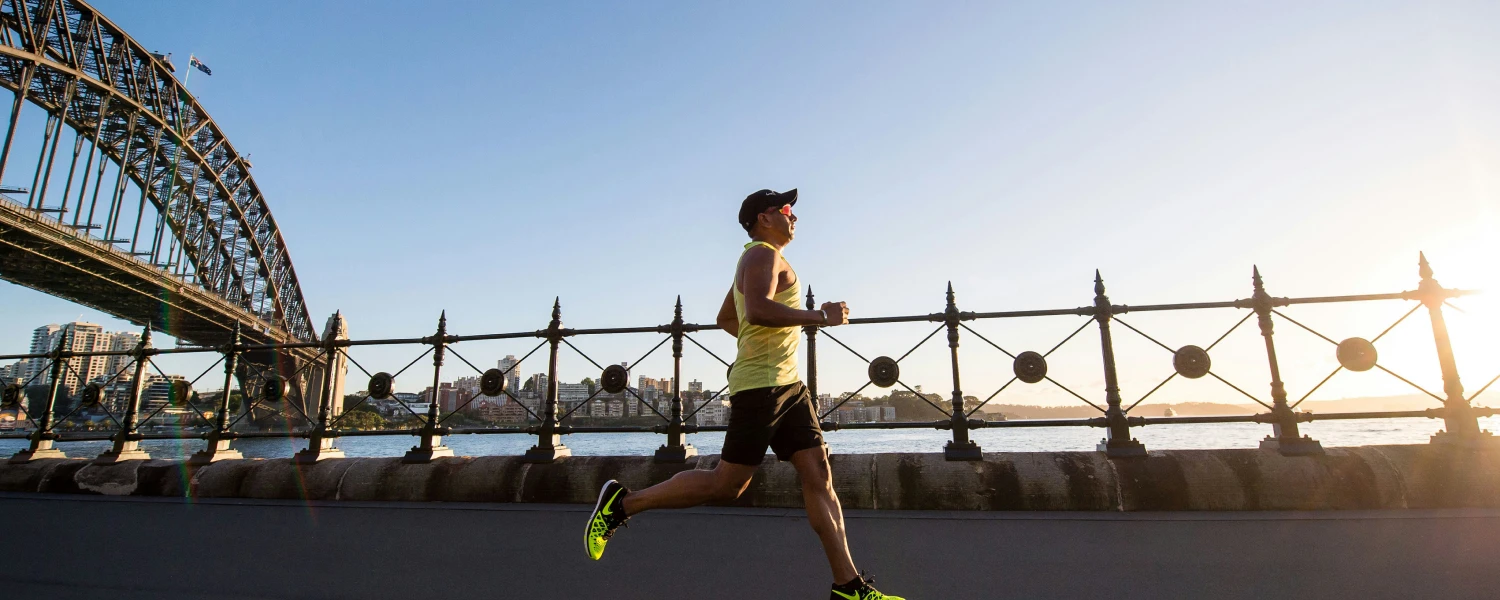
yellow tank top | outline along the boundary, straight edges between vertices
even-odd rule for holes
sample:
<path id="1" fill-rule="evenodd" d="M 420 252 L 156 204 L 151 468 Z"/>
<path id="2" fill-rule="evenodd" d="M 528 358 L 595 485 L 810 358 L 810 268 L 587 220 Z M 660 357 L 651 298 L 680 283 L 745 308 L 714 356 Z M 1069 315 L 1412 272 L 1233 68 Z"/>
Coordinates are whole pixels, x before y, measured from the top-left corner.
<path id="1" fill-rule="evenodd" d="M 767 327 L 750 324 L 747 320 L 744 296 L 736 280 L 732 285 L 734 303 L 739 324 L 736 359 L 730 372 L 728 382 L 731 395 L 743 390 L 789 385 L 800 380 L 797 364 L 797 354 L 800 344 L 800 327 Z M 772 296 L 774 301 L 795 309 L 800 297 L 800 279 L 793 270 L 794 284 Z M 765 242 L 753 241 L 745 245 L 745 252 L 758 245 L 776 250 L 774 246 Z"/>

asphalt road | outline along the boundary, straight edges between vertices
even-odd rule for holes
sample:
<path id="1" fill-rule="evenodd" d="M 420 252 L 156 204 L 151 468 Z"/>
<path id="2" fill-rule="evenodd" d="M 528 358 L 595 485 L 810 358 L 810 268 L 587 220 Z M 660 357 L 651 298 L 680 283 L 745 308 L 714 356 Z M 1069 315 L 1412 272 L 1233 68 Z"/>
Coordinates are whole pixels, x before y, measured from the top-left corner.
<path id="1" fill-rule="evenodd" d="M 616 536 L 602 562 L 588 561 L 581 542 L 586 506 L 535 505 L 326 503 L 128 499 L 0 494 L 1 598 L 13 599 L 402 598 L 773 599 L 826 599 L 829 579 L 819 546 L 799 511 L 764 509 L 699 509 L 641 515 Z M 1006 514 L 860 511 L 849 515 L 848 528 L 856 559 L 884 591 L 913 599 L 964 598 L 1257 598 L 1500 598 L 1500 511 L 1496 510 L 1307 513 L 1034 513 Z"/>

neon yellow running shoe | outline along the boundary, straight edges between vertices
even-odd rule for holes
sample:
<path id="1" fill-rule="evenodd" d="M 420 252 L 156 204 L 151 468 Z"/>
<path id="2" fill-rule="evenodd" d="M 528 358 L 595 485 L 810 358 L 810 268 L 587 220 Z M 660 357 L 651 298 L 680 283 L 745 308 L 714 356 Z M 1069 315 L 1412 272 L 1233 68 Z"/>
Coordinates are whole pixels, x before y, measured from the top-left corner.
<path id="1" fill-rule="evenodd" d="M 623 508 L 623 500 L 629 490 L 615 480 L 609 480 L 602 488 L 594 509 L 586 528 L 585 535 L 586 550 L 591 559 L 600 560 L 607 543 L 618 528 L 628 520 Z"/>
<path id="2" fill-rule="evenodd" d="M 884 594 L 872 587 L 873 579 L 862 572 L 855 581 L 859 583 L 851 589 L 847 586 L 834 585 L 830 595 L 830 600 L 904 600 L 903 598 Z"/>

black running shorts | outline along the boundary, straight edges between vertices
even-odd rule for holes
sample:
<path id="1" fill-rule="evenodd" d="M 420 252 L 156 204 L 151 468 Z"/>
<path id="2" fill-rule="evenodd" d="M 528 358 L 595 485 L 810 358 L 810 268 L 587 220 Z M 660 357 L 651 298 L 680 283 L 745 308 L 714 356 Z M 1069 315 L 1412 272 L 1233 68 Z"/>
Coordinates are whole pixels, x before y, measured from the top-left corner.
<path id="1" fill-rule="evenodd" d="M 730 414 L 721 459 L 734 464 L 760 465 L 769 446 L 781 461 L 789 460 L 793 453 L 804 449 L 823 447 L 824 441 L 817 413 L 809 392 L 801 382 L 788 385 L 744 390 L 730 396 Z"/>

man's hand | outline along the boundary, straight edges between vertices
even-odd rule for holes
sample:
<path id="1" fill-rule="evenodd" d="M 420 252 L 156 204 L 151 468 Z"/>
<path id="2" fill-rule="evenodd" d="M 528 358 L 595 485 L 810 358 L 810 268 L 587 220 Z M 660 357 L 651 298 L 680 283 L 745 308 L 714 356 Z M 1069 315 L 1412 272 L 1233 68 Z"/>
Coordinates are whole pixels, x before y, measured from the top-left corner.
<path id="1" fill-rule="evenodd" d="M 821 311 L 825 315 L 823 326 L 834 326 L 846 324 L 848 323 L 849 310 L 844 302 L 827 302 L 822 304 Z"/>

